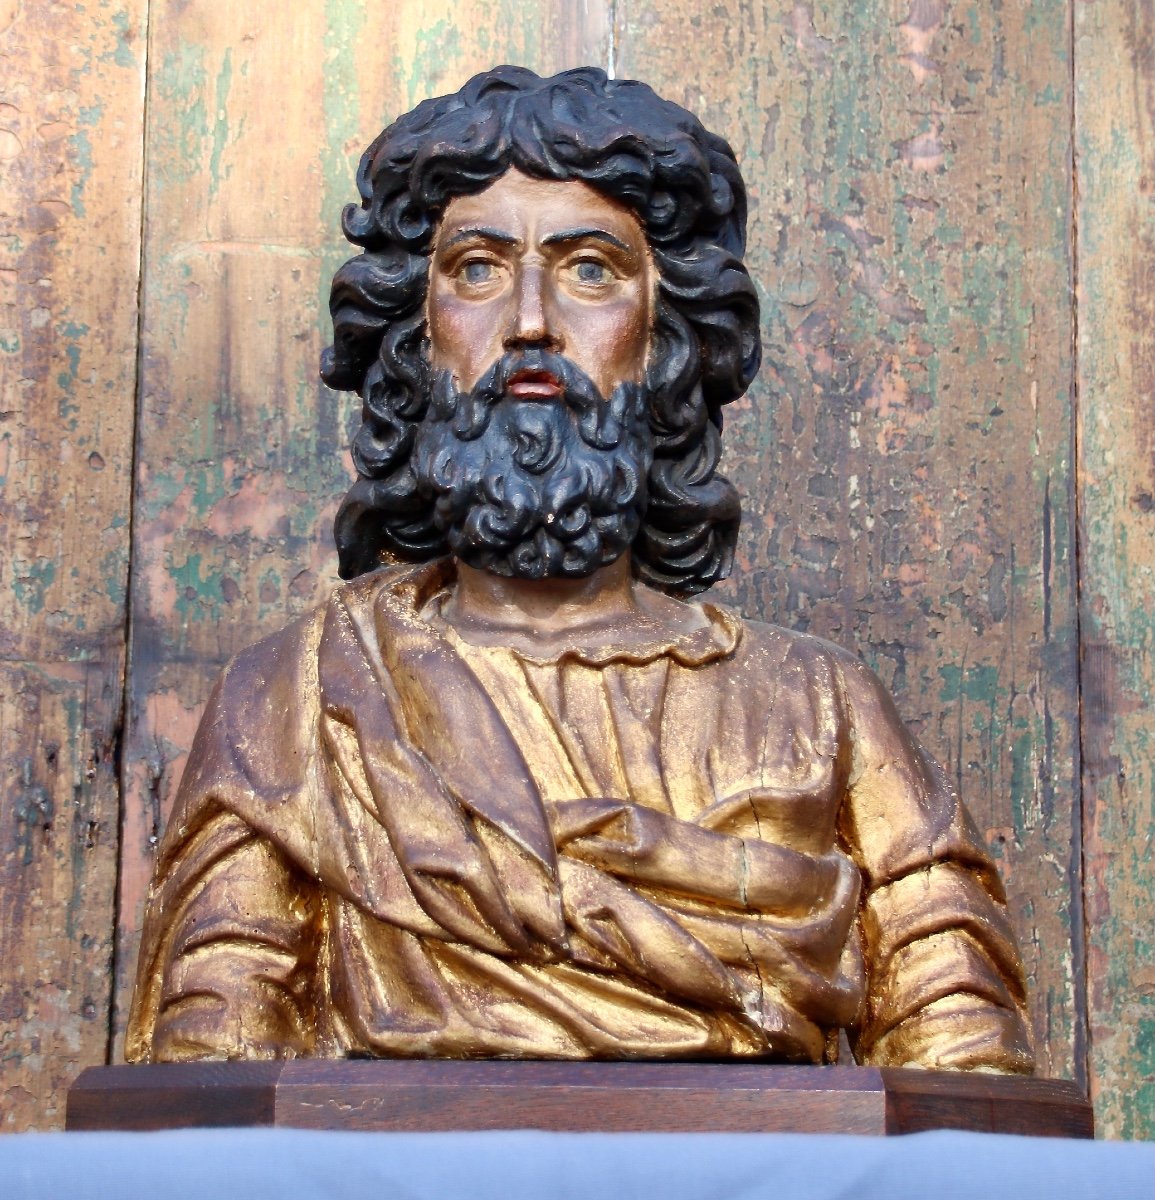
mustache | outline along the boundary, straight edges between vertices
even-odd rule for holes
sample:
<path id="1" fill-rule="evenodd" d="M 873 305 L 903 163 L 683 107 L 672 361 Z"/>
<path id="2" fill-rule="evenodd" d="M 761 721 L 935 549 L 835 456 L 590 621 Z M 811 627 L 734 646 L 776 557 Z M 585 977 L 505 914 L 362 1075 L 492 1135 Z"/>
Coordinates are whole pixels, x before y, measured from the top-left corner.
<path id="1" fill-rule="evenodd" d="M 628 382 L 618 384 L 609 397 L 604 397 L 594 382 L 576 363 L 559 353 L 534 347 L 505 353 L 490 366 L 471 389 L 460 392 L 450 370 L 436 372 L 431 391 L 428 417 L 450 424 L 454 434 L 460 441 L 474 441 L 485 433 L 496 409 L 504 402 L 519 406 L 562 404 L 572 412 L 582 440 L 593 449 L 613 450 L 621 443 L 624 433 L 644 418 L 644 404 L 640 399 L 643 388 Z M 507 393 L 512 379 L 524 375 L 555 380 L 561 392 L 556 400 L 510 398 Z"/>

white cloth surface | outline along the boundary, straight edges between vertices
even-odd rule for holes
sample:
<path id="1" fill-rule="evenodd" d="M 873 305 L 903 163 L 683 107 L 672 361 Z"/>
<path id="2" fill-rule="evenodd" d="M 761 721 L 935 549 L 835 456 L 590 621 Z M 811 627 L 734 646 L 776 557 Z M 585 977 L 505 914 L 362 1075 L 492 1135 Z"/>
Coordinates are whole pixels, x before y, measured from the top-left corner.
<path id="1" fill-rule="evenodd" d="M 219 1196 L 247 1200 L 708 1200 L 1015 1200 L 1152 1199 L 1155 1195 L 1155 1143 L 1114 1143 L 944 1132 L 889 1138 L 811 1135 L 697 1134 L 574 1134 L 531 1132 L 412 1134 L 319 1132 L 278 1129 L 225 1129 L 132 1133 L 23 1134 L 0 1137 L 0 1197 L 9 1200 L 214 1200 Z"/>

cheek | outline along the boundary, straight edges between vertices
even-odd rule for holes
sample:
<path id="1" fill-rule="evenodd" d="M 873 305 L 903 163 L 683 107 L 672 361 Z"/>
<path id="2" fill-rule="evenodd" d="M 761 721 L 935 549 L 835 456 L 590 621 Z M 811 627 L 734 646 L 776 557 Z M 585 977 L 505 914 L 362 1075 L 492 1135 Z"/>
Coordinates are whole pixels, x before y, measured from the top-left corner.
<path id="1" fill-rule="evenodd" d="M 492 360 L 492 318 L 485 306 L 474 304 L 460 304 L 451 299 L 433 296 L 427 314 L 427 328 L 430 341 L 431 362 L 434 369 L 449 369 L 456 377 L 461 387 L 471 387 Z"/>
<path id="2" fill-rule="evenodd" d="M 599 386 L 613 385 L 625 378 L 640 379 L 644 368 L 649 339 L 648 309 L 643 305 L 624 303 L 595 310 L 597 315 L 584 321 L 584 336 L 579 334 L 577 344 L 584 342 L 589 365 L 595 368 L 595 375 L 602 374 Z"/>

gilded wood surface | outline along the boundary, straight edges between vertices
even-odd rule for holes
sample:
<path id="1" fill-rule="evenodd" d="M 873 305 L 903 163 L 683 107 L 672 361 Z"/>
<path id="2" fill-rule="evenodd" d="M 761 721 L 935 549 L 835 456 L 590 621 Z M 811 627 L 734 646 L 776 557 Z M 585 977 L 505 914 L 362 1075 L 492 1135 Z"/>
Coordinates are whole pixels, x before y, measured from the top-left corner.
<path id="1" fill-rule="evenodd" d="M 1035 1021 L 1048 1069 L 1079 1078 L 1083 1061 L 1076 643 L 1072 557 L 1071 70 L 1078 76 L 1081 458 L 1088 908 L 1092 1072 L 1107 1134 L 1153 1135 L 1149 865 L 1152 509 L 1148 289 L 1151 29 L 1141 4 L 1076 5 L 1073 68 L 1068 3 L 716 4 L 661 0 L 527 6 L 494 0 L 376 6 L 309 0 L 274 22 L 272 6 L 139 1 L 106 9 L 36 11 L 0 3 L 5 88 L 0 103 L 0 155 L 5 155 L 0 463 L 6 524 L 0 549 L 4 795 L 0 811 L 4 970 L 0 990 L 5 1128 L 59 1124 L 58 1086 L 78 1062 L 99 1059 L 104 1031 L 116 794 L 108 749 L 117 739 L 129 508 L 144 12 L 150 13 L 148 171 L 138 486 L 118 987 L 122 1007 L 154 837 L 212 677 L 223 658 L 323 595 L 333 578 L 327 527 L 342 482 L 349 407 L 314 382 L 328 275 L 346 253 L 335 226 L 358 150 L 386 118 L 504 58 L 548 71 L 590 60 L 648 77 L 732 136 L 754 198 L 753 271 L 765 287 L 767 361 L 761 386 L 730 422 L 730 468 L 750 499 L 743 545 L 744 580 L 727 591 L 744 609 L 854 645 L 893 683 L 904 714 L 956 775 L 1008 878 L 1037 991 Z"/>
<path id="2" fill-rule="evenodd" d="M 1152 697 L 1155 686 L 1155 379 L 1155 220 L 1150 201 L 1155 182 L 1155 18 L 1149 5 L 1133 0 L 1075 5 L 1079 282 L 1079 454 L 1084 733 L 1084 799 L 1087 827 L 1088 998 L 1093 1096 L 1103 1127 L 1115 1136 L 1153 1139 L 1155 1132 L 1155 874 L 1151 859 L 1155 812 L 1155 777 Z"/>
<path id="3" fill-rule="evenodd" d="M 82 1067 L 103 1061 L 107 1052 L 118 819 L 117 757 L 123 681 L 140 223 L 144 1 L 97 7 L 0 4 L 0 466 L 0 964 L 0 1131 L 63 1123 L 63 1090 Z"/>

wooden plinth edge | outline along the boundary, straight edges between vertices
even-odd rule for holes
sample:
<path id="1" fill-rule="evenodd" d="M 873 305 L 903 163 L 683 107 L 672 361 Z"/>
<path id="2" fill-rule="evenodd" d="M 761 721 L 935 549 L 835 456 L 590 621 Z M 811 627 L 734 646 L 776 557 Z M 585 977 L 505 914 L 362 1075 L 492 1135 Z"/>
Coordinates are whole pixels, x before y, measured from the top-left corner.
<path id="1" fill-rule="evenodd" d="M 297 1060 L 286 1062 L 229 1062 L 88 1068 L 69 1091 L 67 1121 L 68 1130 L 152 1130 L 181 1127 L 262 1126 L 404 1132 L 524 1129 L 584 1132 L 786 1132 L 900 1134 L 945 1129 L 1083 1138 L 1093 1136 L 1093 1111 L 1074 1083 L 1057 1080 L 883 1068 L 694 1063 L 359 1060 Z"/>

